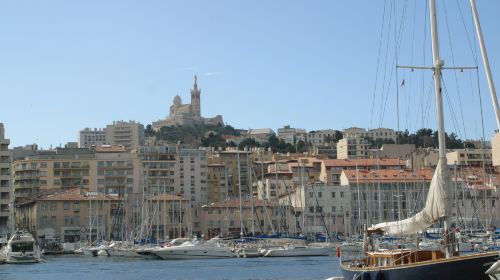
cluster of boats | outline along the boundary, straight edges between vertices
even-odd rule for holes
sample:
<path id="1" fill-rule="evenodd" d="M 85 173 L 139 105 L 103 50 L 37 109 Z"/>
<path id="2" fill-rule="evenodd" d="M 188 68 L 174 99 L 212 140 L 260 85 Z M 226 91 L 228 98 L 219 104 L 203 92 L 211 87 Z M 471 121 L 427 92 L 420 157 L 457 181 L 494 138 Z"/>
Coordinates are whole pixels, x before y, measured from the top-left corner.
<path id="1" fill-rule="evenodd" d="M 241 257 L 245 258 L 258 257 L 286 257 L 309 256 L 328 256 L 334 252 L 333 247 L 323 244 L 306 245 L 296 241 L 284 240 L 270 242 L 266 241 L 248 243 L 223 240 L 218 238 L 213 238 L 207 241 L 203 241 L 196 239 L 177 238 L 159 246 L 143 246 L 121 242 L 112 242 L 106 245 L 83 247 L 78 249 L 76 253 L 92 256 L 131 257 L 136 257 L 162 259 L 166 260 L 173 259 L 197 259 L 228 258 Z"/>

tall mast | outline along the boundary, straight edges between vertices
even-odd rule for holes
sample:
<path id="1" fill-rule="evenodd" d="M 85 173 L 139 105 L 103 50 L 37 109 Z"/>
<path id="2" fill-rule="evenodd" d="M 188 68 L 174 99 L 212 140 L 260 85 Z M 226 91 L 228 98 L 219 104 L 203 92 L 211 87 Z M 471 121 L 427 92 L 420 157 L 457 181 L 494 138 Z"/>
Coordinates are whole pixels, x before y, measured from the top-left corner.
<path id="1" fill-rule="evenodd" d="M 429 0 L 430 23 L 431 27 L 432 51 L 433 56 L 434 78 L 435 97 L 438 125 L 439 161 L 441 172 L 441 181 L 445 183 L 445 189 L 447 185 L 445 180 L 446 176 L 446 170 L 447 166 L 445 140 L 444 120 L 441 84 L 441 70 L 444 64 L 443 60 L 440 59 L 439 52 L 436 5 L 435 0 Z M 447 214 L 445 210 L 446 215 L 443 220 L 444 232 L 445 235 L 444 244 L 446 258 L 451 258 L 450 237 L 448 229 Z"/>
<path id="2" fill-rule="evenodd" d="M 470 0 L 474 21 L 476 27 L 477 35 L 479 42 L 485 70 L 492 100 L 495 112 L 497 124 L 497 126 L 500 130 L 500 111 L 496 94 L 495 86 L 493 81 L 486 49 L 484 41 L 481 27 L 478 14 L 476 5 L 475 0 Z"/>
<path id="3" fill-rule="evenodd" d="M 430 17 L 431 31 L 432 47 L 434 74 L 434 80 L 435 98 L 437 115 L 438 125 L 439 160 L 446 159 L 444 123 L 443 108 L 441 85 L 441 70 L 445 62 L 441 60 L 439 56 L 439 44 L 438 40 L 437 19 L 437 14 L 436 9 L 435 0 L 429 0 L 429 7 Z"/>
<path id="4" fill-rule="evenodd" d="M 240 164 L 240 151 L 238 150 L 237 152 L 238 176 L 239 197 L 239 201 L 240 219 L 240 238 L 243 238 L 244 230 L 242 206 L 242 192 L 241 183 Z"/>

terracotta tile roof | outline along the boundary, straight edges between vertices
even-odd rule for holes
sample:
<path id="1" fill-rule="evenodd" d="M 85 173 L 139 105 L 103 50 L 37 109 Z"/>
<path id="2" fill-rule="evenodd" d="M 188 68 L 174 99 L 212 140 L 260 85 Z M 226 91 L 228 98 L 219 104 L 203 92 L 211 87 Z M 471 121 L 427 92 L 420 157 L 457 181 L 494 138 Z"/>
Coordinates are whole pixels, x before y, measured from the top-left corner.
<path id="1" fill-rule="evenodd" d="M 97 152 L 102 153 L 112 153 L 125 152 L 127 151 L 123 146 L 119 145 L 99 145 L 92 148 Z"/>
<path id="2" fill-rule="evenodd" d="M 46 201 L 76 201 L 97 200 L 120 200 L 120 198 L 116 196 L 102 194 L 100 193 L 95 196 L 89 196 L 87 191 L 76 188 L 72 188 L 67 190 L 62 190 L 59 192 L 52 193 L 38 198 L 37 200 Z"/>
<path id="3" fill-rule="evenodd" d="M 163 201 L 178 201 L 183 200 L 181 201 L 185 201 L 189 200 L 181 196 L 178 196 L 170 194 L 164 193 L 165 194 L 154 195 L 150 196 L 149 200 L 152 201 L 158 200 Z"/>
<path id="4" fill-rule="evenodd" d="M 239 208 L 240 204 L 240 203 L 239 199 L 229 199 L 231 200 L 227 200 L 220 202 L 216 202 L 201 206 L 204 208 L 222 208 L 226 207 L 235 208 Z M 262 207 L 266 206 L 267 207 L 278 206 L 278 202 L 272 201 L 255 199 L 253 200 L 254 206 L 255 207 Z M 249 199 L 246 199 L 242 200 L 242 207 L 245 208 L 250 208 L 251 206 L 251 200 Z"/>
<path id="5" fill-rule="evenodd" d="M 392 158 L 381 158 L 379 159 L 333 159 L 323 160 L 324 165 L 328 168 L 329 167 L 353 167 L 357 166 L 360 167 L 375 166 L 373 167 L 380 166 L 404 166 L 406 161 L 400 159 Z"/>
<path id="6" fill-rule="evenodd" d="M 370 182 L 368 183 L 379 182 L 383 183 L 392 182 L 426 182 L 431 182 L 434 171 L 433 169 L 422 169 L 415 172 L 404 170 L 400 170 L 385 169 L 381 170 L 343 170 L 343 174 L 348 178 L 352 185 L 357 182 L 364 183 Z"/>

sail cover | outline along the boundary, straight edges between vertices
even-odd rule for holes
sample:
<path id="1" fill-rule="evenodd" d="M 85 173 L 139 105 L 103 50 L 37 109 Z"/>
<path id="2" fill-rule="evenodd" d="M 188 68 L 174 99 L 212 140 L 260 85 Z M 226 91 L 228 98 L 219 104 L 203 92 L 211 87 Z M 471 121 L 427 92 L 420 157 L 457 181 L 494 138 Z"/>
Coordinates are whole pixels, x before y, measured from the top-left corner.
<path id="1" fill-rule="evenodd" d="M 422 210 L 414 216 L 403 220 L 376 224 L 369 228 L 370 231 L 382 231 L 387 235 L 406 235 L 415 234 L 429 227 L 443 217 L 447 215 L 447 200 L 446 198 L 447 192 L 445 176 L 446 160 L 440 159 L 438 163 L 431 182 L 425 206 Z"/>

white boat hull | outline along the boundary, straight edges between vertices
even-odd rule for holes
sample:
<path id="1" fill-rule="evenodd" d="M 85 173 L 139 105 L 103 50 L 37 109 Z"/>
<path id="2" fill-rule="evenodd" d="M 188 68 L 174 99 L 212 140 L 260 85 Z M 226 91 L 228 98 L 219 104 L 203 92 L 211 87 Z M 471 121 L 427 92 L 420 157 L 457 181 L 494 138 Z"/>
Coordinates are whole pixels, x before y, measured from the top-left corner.
<path id="1" fill-rule="evenodd" d="M 166 260 L 171 259 L 204 259 L 227 258 L 231 258 L 236 256 L 228 248 L 222 247 L 200 246 L 178 246 L 174 247 L 168 247 L 156 249 L 155 248 L 152 252 L 156 255 L 162 259 Z"/>
<path id="2" fill-rule="evenodd" d="M 331 253 L 331 249 L 329 248 L 313 247 L 302 247 L 298 248 L 278 248 L 270 249 L 265 253 L 264 257 L 289 257 L 310 256 L 327 256 Z"/>

